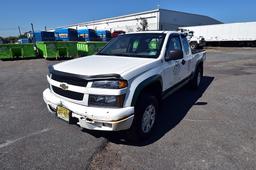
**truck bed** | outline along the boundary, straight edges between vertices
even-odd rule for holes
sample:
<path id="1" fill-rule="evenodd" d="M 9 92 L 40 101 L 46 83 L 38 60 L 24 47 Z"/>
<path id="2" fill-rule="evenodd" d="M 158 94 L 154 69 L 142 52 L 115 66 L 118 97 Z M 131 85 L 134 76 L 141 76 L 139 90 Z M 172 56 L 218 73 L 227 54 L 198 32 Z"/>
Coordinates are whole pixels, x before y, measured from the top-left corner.
<path id="1" fill-rule="evenodd" d="M 206 51 L 202 49 L 194 49 L 196 50 L 192 50 L 192 54 L 195 54 L 200 53 Z"/>

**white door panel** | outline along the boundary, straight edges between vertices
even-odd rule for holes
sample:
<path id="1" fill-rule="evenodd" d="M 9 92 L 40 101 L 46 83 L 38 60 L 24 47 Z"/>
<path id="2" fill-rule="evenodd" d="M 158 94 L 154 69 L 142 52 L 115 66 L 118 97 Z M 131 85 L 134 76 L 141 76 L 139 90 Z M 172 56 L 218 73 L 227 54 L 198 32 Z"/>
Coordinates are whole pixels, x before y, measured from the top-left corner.
<path id="1" fill-rule="evenodd" d="M 191 67 L 192 63 L 193 55 L 192 53 L 188 42 L 186 36 L 181 36 L 181 42 L 183 50 L 184 57 L 183 58 L 184 62 L 183 60 L 183 75 L 182 79 L 184 79 L 188 77 L 191 73 Z"/>
<path id="2" fill-rule="evenodd" d="M 168 61 L 170 62 L 165 62 L 163 71 L 162 76 L 164 80 L 163 81 L 163 90 L 165 90 L 171 87 L 175 84 L 176 84 L 176 77 L 174 76 L 175 70 L 176 72 L 175 68 L 177 64 L 175 61 Z"/>

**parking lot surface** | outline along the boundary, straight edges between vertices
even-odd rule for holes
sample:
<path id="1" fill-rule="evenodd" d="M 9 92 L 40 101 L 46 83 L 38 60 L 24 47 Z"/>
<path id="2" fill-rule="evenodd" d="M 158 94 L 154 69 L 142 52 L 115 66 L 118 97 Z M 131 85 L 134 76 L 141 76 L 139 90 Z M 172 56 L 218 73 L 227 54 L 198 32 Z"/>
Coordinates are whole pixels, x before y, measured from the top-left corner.
<path id="1" fill-rule="evenodd" d="M 209 48 L 207 52 L 204 77 L 200 89 L 193 91 L 185 87 L 163 101 L 158 123 L 153 135 L 149 140 L 139 143 L 127 143 L 122 140 L 123 134 L 117 133 L 95 132 L 81 129 L 75 125 L 70 125 L 56 118 L 48 112 L 42 98 L 42 92 L 48 86 L 46 80 L 47 66 L 61 61 L 48 61 L 41 59 L 34 60 L 0 61 L 0 167 L 4 169 L 122 169 L 239 169 L 256 170 L 256 48 Z"/>

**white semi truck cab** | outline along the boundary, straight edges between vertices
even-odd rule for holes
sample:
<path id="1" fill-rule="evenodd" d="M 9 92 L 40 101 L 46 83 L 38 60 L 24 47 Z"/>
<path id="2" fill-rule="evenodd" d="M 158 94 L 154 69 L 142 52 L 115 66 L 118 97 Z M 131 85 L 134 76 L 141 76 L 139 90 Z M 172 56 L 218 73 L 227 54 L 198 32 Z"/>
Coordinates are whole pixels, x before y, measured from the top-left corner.
<path id="1" fill-rule="evenodd" d="M 159 104 L 162 99 L 171 94 L 185 84 L 190 83 L 191 87 L 196 88 L 200 85 L 200 82 L 203 75 L 203 63 L 207 54 L 203 51 L 195 53 L 191 51 L 189 44 L 185 35 L 181 33 L 169 31 L 148 31 L 144 32 L 132 33 L 121 35 L 111 41 L 99 52 L 95 55 L 75 59 L 49 66 L 49 72 L 47 76 L 49 87 L 43 93 L 43 97 L 49 111 L 58 117 L 70 123 L 75 123 L 84 128 L 93 130 L 114 131 L 128 130 L 129 134 L 135 139 L 142 139 L 148 137 L 151 133 L 157 119 L 159 110 Z"/>
<path id="2" fill-rule="evenodd" d="M 204 37 L 202 36 L 195 36 L 193 31 L 191 31 L 187 29 L 185 29 L 179 28 L 178 31 L 179 31 L 186 35 L 187 37 L 188 42 L 189 40 L 190 47 L 192 50 L 201 49 L 205 47 L 206 46 L 206 42 Z"/>

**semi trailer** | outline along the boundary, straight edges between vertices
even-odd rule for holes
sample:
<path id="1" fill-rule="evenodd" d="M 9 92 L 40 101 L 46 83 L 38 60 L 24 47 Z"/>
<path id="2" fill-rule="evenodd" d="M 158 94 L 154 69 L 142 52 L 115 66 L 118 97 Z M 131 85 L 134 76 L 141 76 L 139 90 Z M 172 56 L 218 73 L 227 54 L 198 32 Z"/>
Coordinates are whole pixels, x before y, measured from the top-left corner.
<path id="1" fill-rule="evenodd" d="M 203 37 L 205 40 L 207 45 L 218 46 L 252 46 L 256 47 L 256 22 L 245 22 L 243 23 L 234 23 L 224 24 L 208 25 L 202 26 L 182 27 L 178 28 L 180 29 L 192 31 L 193 31 L 195 37 Z"/>

